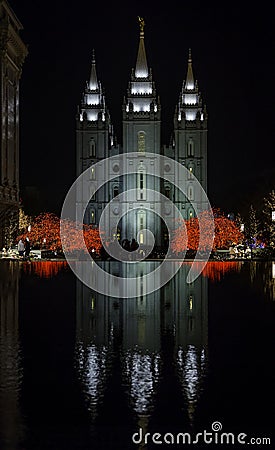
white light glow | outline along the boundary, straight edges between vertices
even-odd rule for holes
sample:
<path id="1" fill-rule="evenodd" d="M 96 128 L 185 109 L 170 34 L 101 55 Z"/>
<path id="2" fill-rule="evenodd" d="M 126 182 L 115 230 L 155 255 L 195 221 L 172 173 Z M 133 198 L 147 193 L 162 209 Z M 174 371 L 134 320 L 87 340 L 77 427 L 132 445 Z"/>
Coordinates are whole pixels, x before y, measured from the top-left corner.
<path id="1" fill-rule="evenodd" d="M 136 112 L 149 112 L 150 110 L 150 101 L 149 99 L 141 98 L 136 98 L 133 102 L 133 111 Z"/>
<path id="2" fill-rule="evenodd" d="M 146 105 L 134 105 L 133 110 L 135 112 L 148 112 L 150 111 L 150 107 Z"/>
<path id="3" fill-rule="evenodd" d="M 147 78 L 148 76 L 148 69 L 147 71 L 145 70 L 137 70 L 139 71 L 135 71 L 135 77 L 138 78 Z"/>
<path id="4" fill-rule="evenodd" d="M 140 94 L 144 94 L 149 95 L 147 94 L 152 94 L 152 82 L 149 82 L 146 81 L 142 82 L 132 82 L 131 85 L 131 93 L 135 95 Z"/>
<path id="5" fill-rule="evenodd" d="M 89 105 L 98 105 L 100 102 L 99 94 L 86 94 L 86 103 Z"/>
<path id="6" fill-rule="evenodd" d="M 187 82 L 185 87 L 186 87 L 187 90 L 193 90 L 194 88 L 194 82 L 189 82 L 191 81 Z"/>
<path id="7" fill-rule="evenodd" d="M 130 394 L 134 404 L 134 408 L 137 413 L 142 414 L 148 413 L 149 408 L 152 403 L 152 398 L 154 391 L 154 387 L 158 381 L 159 367 L 159 355 L 153 356 L 147 355 L 136 352 L 132 355 L 129 351 L 126 360 L 126 373 L 130 380 Z"/>
<path id="8" fill-rule="evenodd" d="M 192 121 L 196 119 L 196 111 L 186 111 L 186 120 Z"/>
<path id="9" fill-rule="evenodd" d="M 96 121 L 98 119 L 98 115 L 96 111 L 88 111 L 87 114 L 87 119 L 90 121 Z"/>
<path id="10" fill-rule="evenodd" d="M 132 94 L 152 94 L 152 90 L 151 89 L 141 88 L 140 89 L 132 88 L 131 91 Z"/>
<path id="11" fill-rule="evenodd" d="M 183 100 L 184 104 L 188 105 L 192 105 L 197 103 L 197 96 L 194 94 L 186 94 L 184 95 L 183 96 Z"/>

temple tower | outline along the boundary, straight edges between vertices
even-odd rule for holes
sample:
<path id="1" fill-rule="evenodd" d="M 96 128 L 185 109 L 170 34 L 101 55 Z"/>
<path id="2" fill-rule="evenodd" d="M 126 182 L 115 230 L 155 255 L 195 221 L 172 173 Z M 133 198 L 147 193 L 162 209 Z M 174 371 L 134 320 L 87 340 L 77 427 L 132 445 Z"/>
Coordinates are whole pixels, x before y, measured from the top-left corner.
<path id="1" fill-rule="evenodd" d="M 100 81 L 98 81 L 96 67 L 95 53 L 93 50 L 90 77 L 86 84 L 80 105 L 77 112 L 76 119 L 76 163 L 77 171 L 76 175 L 78 176 L 87 169 L 90 168 L 90 178 L 91 182 L 96 181 L 97 176 L 95 172 L 94 164 L 110 156 L 110 150 L 113 145 L 113 128 L 111 122 L 110 115 L 105 103 L 105 96 Z M 84 223 L 98 225 L 101 212 L 105 205 L 109 200 L 109 187 L 105 186 L 92 197 L 85 214 Z"/>
<path id="2" fill-rule="evenodd" d="M 146 174 L 148 166 L 156 164 L 155 160 L 147 157 L 147 152 L 160 154 L 161 118 L 161 110 L 159 98 L 157 97 L 155 85 L 152 75 L 152 70 L 148 69 L 144 38 L 144 28 L 145 24 L 143 19 L 139 17 L 140 30 L 138 51 L 135 69 L 132 69 L 131 78 L 128 86 L 127 95 L 123 103 L 123 153 L 134 152 L 138 152 L 138 157 L 133 160 L 130 157 L 129 164 L 134 164 L 136 169 L 136 176 L 125 176 L 124 190 L 136 189 L 135 197 L 129 201 L 125 208 L 127 212 L 122 221 L 121 231 L 121 237 L 130 239 L 132 238 L 139 239 L 140 243 L 146 245 L 143 229 L 149 229 L 155 236 L 157 245 L 161 245 L 161 222 L 159 216 L 155 213 L 160 212 L 160 202 L 155 199 L 153 202 L 147 195 L 147 190 L 150 189 L 160 193 L 160 179 Z"/>
<path id="3" fill-rule="evenodd" d="M 199 212 L 205 207 L 200 196 L 195 193 L 193 180 L 195 176 L 198 180 L 207 194 L 207 116 L 206 107 L 202 105 L 202 100 L 201 95 L 198 89 L 198 84 L 194 78 L 192 64 L 191 50 L 189 48 L 188 65 L 186 79 L 184 80 L 180 94 L 178 103 L 175 110 L 174 123 L 174 131 L 172 147 L 175 160 L 184 165 L 188 169 L 189 173 L 186 189 L 187 199 L 175 191 L 174 202 L 178 208 L 182 210 L 182 214 L 185 219 L 194 217 L 194 207 L 195 202 Z"/>

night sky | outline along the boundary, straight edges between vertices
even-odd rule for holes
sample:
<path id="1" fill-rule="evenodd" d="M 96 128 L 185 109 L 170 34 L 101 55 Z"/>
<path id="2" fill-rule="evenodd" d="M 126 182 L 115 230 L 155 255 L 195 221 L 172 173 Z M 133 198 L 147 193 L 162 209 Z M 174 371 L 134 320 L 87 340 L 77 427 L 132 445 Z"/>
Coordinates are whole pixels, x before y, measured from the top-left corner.
<path id="1" fill-rule="evenodd" d="M 21 81 L 20 128 L 21 135 L 20 152 L 20 178 L 22 200 L 26 202 L 26 186 L 34 186 L 40 191 L 40 209 L 49 210 L 59 213 L 67 191 L 75 179 L 75 115 L 86 81 L 89 77 L 92 52 L 95 48 L 98 77 L 105 90 L 107 104 L 119 143 L 121 143 L 122 102 L 130 76 L 131 68 L 135 66 L 139 37 L 138 15 L 145 18 L 145 41 L 148 65 L 152 68 L 153 76 L 162 106 L 162 143 L 168 143 L 172 129 L 174 111 L 187 69 L 188 48 L 192 48 L 193 70 L 208 112 L 208 193 L 211 204 L 227 212 L 231 211 L 244 213 L 251 204 L 260 209 L 262 197 L 274 188 L 275 171 L 274 166 L 274 6 L 265 2 L 247 7 L 240 2 L 221 2 L 210 5 L 206 2 L 166 2 L 163 6 L 158 2 L 111 2 L 80 1 L 71 3 L 63 0 L 53 2 L 21 1 L 9 0 L 24 28 L 20 36 L 28 46 L 29 54 L 24 64 Z"/>

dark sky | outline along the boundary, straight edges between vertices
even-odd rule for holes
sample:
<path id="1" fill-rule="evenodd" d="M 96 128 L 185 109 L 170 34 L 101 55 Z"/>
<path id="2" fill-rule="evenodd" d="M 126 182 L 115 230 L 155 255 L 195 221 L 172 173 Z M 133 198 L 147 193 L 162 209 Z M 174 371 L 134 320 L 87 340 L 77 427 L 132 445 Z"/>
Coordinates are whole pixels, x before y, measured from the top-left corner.
<path id="1" fill-rule="evenodd" d="M 197 81 L 209 114 L 208 127 L 208 192 L 211 205 L 226 211 L 244 212 L 251 203 L 260 208 L 262 199 L 274 186 L 274 54 L 274 6 L 265 3 L 246 6 L 239 2 L 218 3 L 185 1 L 160 3 L 136 1 L 120 2 L 79 1 L 72 3 L 62 0 L 54 2 L 41 2 L 27 0 L 9 1 L 25 29 L 21 34 L 30 51 L 24 65 L 21 83 L 20 127 L 21 131 L 21 156 L 20 175 L 23 200 L 26 186 L 37 186 L 44 197 L 44 207 L 59 213 L 66 193 L 75 178 L 75 115 L 85 83 L 89 76 L 92 50 L 95 49 L 98 76 L 105 90 L 107 103 L 119 142 L 121 142 L 121 104 L 126 91 L 131 69 L 135 65 L 139 35 L 137 15 L 145 17 L 145 41 L 148 63 L 152 70 L 162 108 L 162 135 L 164 143 L 168 143 L 172 127 L 173 115 L 187 67 L 188 47 L 192 49 L 194 75 Z"/>

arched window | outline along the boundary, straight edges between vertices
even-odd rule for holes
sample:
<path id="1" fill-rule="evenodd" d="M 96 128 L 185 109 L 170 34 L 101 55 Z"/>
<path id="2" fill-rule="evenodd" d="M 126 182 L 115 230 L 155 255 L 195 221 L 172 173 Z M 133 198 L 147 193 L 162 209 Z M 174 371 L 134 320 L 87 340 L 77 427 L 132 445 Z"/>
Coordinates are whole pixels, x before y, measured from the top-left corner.
<path id="1" fill-rule="evenodd" d="M 91 224 L 95 224 L 96 217 L 95 216 L 95 209 L 93 208 L 91 209 L 90 210 L 90 222 Z"/>
<path id="2" fill-rule="evenodd" d="M 94 200 L 92 201 L 96 200 L 96 188 L 94 183 L 90 183 L 90 196 L 91 200 Z"/>
<path id="3" fill-rule="evenodd" d="M 138 152 L 141 153 L 145 153 L 145 132 L 143 131 L 139 131 L 138 134 Z"/>
<path id="4" fill-rule="evenodd" d="M 189 208 L 188 213 L 188 219 L 192 219 L 194 217 L 194 213 L 193 208 Z"/>
<path id="5" fill-rule="evenodd" d="M 119 195 L 119 188 L 116 184 L 114 187 L 113 185 L 113 198 L 114 198 Z"/>
<path id="6" fill-rule="evenodd" d="M 92 164 L 91 169 L 91 179 L 94 180 L 95 180 L 95 169 L 94 164 Z"/>
<path id="7" fill-rule="evenodd" d="M 189 157 L 193 157 L 194 155 L 194 143 L 192 138 L 191 137 L 188 141 L 187 146 L 187 153 Z"/>
<path id="8" fill-rule="evenodd" d="M 169 200 L 170 198 L 171 192 L 170 185 L 165 185 L 164 194 Z"/>
<path id="9" fill-rule="evenodd" d="M 120 240 L 121 235 L 121 231 L 119 227 L 114 227 L 113 229 L 112 227 L 111 233 L 113 241 Z M 118 274 L 117 276 L 119 276 Z"/>
<path id="10" fill-rule="evenodd" d="M 189 185 L 188 188 L 188 199 L 190 200 L 194 200 L 194 190 L 192 185 Z"/>
<path id="11" fill-rule="evenodd" d="M 95 157 L 96 150 L 96 146 L 94 138 L 92 137 L 89 142 L 89 156 L 91 157 Z"/>
<path id="12" fill-rule="evenodd" d="M 137 200 L 145 200 L 146 198 L 146 175 L 145 168 L 141 162 L 138 169 L 137 178 Z"/>
<path id="13" fill-rule="evenodd" d="M 139 233 L 139 240 L 140 244 L 144 244 L 145 243 L 144 240 L 145 238 L 143 230 L 146 228 L 146 221 L 145 212 L 142 210 L 138 210 L 137 215 L 137 230 Z"/>
<path id="14" fill-rule="evenodd" d="M 193 179 L 194 173 L 194 169 L 193 165 L 189 165 L 189 168 L 188 179 Z"/>
<path id="15" fill-rule="evenodd" d="M 192 311 L 193 309 L 193 295 L 190 295 L 189 298 L 189 310 Z"/>

